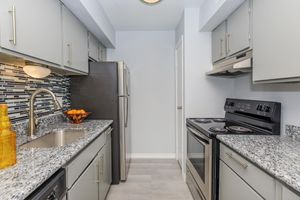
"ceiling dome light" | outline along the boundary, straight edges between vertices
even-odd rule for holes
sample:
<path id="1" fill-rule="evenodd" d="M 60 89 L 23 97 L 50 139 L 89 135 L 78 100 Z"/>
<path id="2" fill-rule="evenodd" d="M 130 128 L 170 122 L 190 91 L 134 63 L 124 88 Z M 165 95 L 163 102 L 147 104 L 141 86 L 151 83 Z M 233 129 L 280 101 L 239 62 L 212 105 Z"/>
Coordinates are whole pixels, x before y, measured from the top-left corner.
<path id="1" fill-rule="evenodd" d="M 51 70 L 45 67 L 38 66 L 34 65 L 26 65 L 23 67 L 23 71 L 28 75 L 34 78 L 44 78 L 50 75 L 51 71 Z"/>
<path id="2" fill-rule="evenodd" d="M 150 5 L 152 4 L 156 4 L 162 1 L 160 0 L 140 0 L 143 2 L 147 4 L 151 4 Z"/>

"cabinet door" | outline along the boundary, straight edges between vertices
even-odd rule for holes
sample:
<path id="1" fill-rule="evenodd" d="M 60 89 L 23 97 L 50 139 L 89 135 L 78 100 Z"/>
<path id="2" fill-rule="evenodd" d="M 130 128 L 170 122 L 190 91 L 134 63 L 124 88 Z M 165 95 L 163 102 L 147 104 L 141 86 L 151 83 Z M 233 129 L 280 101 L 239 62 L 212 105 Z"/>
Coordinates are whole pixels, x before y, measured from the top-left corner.
<path id="1" fill-rule="evenodd" d="M 89 35 L 88 45 L 89 49 L 89 57 L 96 61 L 99 61 L 99 48 L 98 41 L 90 32 Z"/>
<path id="2" fill-rule="evenodd" d="M 285 187 L 283 185 L 282 190 L 282 198 L 280 199 L 285 200 L 300 200 L 300 197 L 295 194 L 289 190 Z"/>
<path id="3" fill-rule="evenodd" d="M 73 69 L 83 72 L 88 72 L 88 34 L 87 30 L 83 25 L 67 8 L 63 6 L 62 12 L 63 22 L 63 39 L 64 61 L 64 66 Z"/>
<path id="4" fill-rule="evenodd" d="M 96 157 L 79 178 L 74 184 L 71 189 L 67 192 L 67 196 L 68 200 L 84 200 L 82 199 L 91 200 L 98 200 L 98 180 L 99 161 L 98 157 Z"/>
<path id="5" fill-rule="evenodd" d="M 253 81 L 262 81 L 284 79 L 289 82 L 293 78 L 300 78 L 300 69 L 299 65 L 300 61 L 299 53 L 300 41 L 300 30 L 299 26 L 300 12 L 300 0 L 289 0 L 288 2 L 280 0 L 255 0 L 253 3 Z"/>
<path id="6" fill-rule="evenodd" d="M 218 26 L 212 33 L 212 58 L 213 62 L 215 62 L 226 57 L 226 22 L 224 22 Z"/>
<path id="7" fill-rule="evenodd" d="M 59 1 L 51 0 L 45 0 L 41 1 L 33 0 L 1 0 L 0 5 L 1 15 L 0 13 L 1 35 L 1 47 L 18 53 L 26 55 L 56 64 L 61 65 L 62 57 L 62 50 L 61 43 L 62 39 L 61 32 L 61 5 Z"/>
<path id="8" fill-rule="evenodd" d="M 106 61 L 106 56 L 107 58 L 106 53 L 106 48 L 104 47 L 105 46 L 100 43 L 99 44 L 99 60 L 102 61 Z"/>
<path id="9" fill-rule="evenodd" d="M 219 199 L 222 200 L 263 200 L 263 198 L 259 195 L 245 182 L 238 176 L 225 164 L 221 161 L 220 160 L 220 164 L 219 193 Z"/>
<path id="10" fill-rule="evenodd" d="M 106 182 L 105 186 L 106 188 L 105 187 L 106 194 L 108 193 L 110 186 L 112 182 L 112 158 L 111 141 L 111 130 L 107 135 L 107 140 L 105 150 L 105 184 Z"/>
<path id="11" fill-rule="evenodd" d="M 98 191 L 99 195 L 99 200 L 105 200 L 106 195 L 106 191 L 105 170 L 105 153 L 106 145 L 104 145 L 104 146 L 100 151 L 98 154 L 99 166 L 98 172 L 99 180 Z"/>
<path id="12" fill-rule="evenodd" d="M 246 49 L 250 47 L 250 4 L 249 0 L 247 0 L 227 19 L 227 55 L 229 56 L 238 52 Z"/>

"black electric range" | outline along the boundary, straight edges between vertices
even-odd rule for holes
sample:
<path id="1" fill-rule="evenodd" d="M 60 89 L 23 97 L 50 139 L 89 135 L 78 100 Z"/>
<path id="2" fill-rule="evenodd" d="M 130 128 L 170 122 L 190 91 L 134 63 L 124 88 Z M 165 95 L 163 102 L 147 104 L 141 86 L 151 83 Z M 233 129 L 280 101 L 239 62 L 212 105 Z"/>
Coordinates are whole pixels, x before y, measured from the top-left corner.
<path id="1" fill-rule="evenodd" d="M 241 134 L 264 135 L 280 135 L 281 104 L 277 102 L 261 101 L 237 99 L 227 99 L 224 106 L 225 114 L 225 118 L 190 118 L 186 120 L 187 128 L 187 182 L 195 200 L 218 200 L 218 171 L 219 165 L 218 161 L 219 149 L 219 143 L 215 136 L 222 134 Z"/>

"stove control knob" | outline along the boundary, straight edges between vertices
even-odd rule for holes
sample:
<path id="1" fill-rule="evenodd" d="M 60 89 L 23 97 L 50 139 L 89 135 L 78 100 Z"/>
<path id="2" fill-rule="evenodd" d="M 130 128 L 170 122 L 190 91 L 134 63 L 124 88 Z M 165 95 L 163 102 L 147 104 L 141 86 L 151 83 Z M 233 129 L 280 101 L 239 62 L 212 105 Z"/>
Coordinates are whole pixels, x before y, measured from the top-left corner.
<path id="1" fill-rule="evenodd" d="M 263 111 L 263 107 L 260 103 L 260 105 L 258 105 L 256 110 L 259 111 Z"/>
<path id="2" fill-rule="evenodd" d="M 264 109 L 265 112 L 269 113 L 271 111 L 271 107 L 269 106 L 265 106 Z"/>

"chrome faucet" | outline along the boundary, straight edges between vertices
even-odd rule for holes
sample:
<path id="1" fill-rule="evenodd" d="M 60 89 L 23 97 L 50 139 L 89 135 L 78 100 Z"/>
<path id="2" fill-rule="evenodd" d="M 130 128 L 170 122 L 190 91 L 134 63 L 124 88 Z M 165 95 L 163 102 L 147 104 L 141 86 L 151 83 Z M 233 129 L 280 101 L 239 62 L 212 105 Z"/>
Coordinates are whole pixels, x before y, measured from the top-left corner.
<path id="1" fill-rule="evenodd" d="M 41 93 L 46 93 L 50 94 L 53 100 L 55 105 L 54 109 L 56 110 L 60 110 L 62 109 L 61 106 L 58 101 L 55 95 L 52 91 L 49 90 L 44 88 L 39 88 L 41 89 L 38 89 L 32 94 L 30 98 L 29 113 L 29 117 L 28 132 L 28 136 L 33 137 L 34 133 L 35 134 L 37 123 L 36 119 L 34 115 L 34 101 L 36 96 Z"/>

